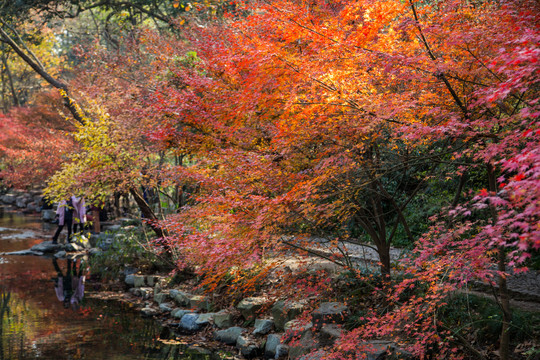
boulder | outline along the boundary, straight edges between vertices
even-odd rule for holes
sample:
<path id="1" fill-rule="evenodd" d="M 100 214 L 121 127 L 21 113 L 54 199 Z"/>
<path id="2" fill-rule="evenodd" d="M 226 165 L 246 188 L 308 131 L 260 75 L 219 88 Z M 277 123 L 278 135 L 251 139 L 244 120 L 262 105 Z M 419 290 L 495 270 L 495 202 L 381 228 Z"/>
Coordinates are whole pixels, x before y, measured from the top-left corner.
<path id="1" fill-rule="evenodd" d="M 76 243 L 67 243 L 64 248 L 66 252 L 78 252 L 84 250 L 84 248 Z"/>
<path id="2" fill-rule="evenodd" d="M 80 235 L 73 237 L 72 242 L 73 243 L 77 245 L 82 249 L 89 249 L 92 247 L 89 238 L 85 235 Z"/>
<path id="3" fill-rule="evenodd" d="M 136 293 L 136 295 L 141 297 L 146 300 L 150 298 L 152 294 L 152 289 L 147 287 L 144 287 L 140 288 L 134 288 L 138 290 Z"/>
<path id="4" fill-rule="evenodd" d="M 250 338 L 246 336 L 240 335 L 237 339 L 236 343 L 236 347 L 240 352 L 241 355 L 246 358 L 249 359 L 253 358 L 259 355 L 261 349 L 259 345 L 255 340 Z"/>
<path id="5" fill-rule="evenodd" d="M 204 358 L 202 359 L 213 358 L 210 356 L 214 354 L 211 350 L 198 346 L 190 345 L 186 350 L 186 355 L 194 355 L 194 359 Z M 191 357 L 187 356 L 188 360 Z"/>
<path id="6" fill-rule="evenodd" d="M 89 251 L 89 255 L 94 256 L 100 255 L 103 251 L 101 249 L 97 248 L 91 248 Z M 130 285 L 133 286 L 133 284 Z"/>
<path id="7" fill-rule="evenodd" d="M 320 330 L 319 337 L 319 339 L 321 346 L 332 346 L 338 338 L 339 339 L 342 335 L 342 330 L 338 325 L 334 324 L 326 324 L 325 326 L 324 324 Z"/>
<path id="8" fill-rule="evenodd" d="M 2 196 L 2 202 L 4 202 L 6 204 L 14 204 L 16 201 L 16 195 L 12 194 L 6 194 Z"/>
<path id="9" fill-rule="evenodd" d="M 49 210 L 49 209 L 47 210 L 42 210 L 41 215 L 42 220 L 46 222 L 51 222 L 55 219 L 56 215 L 56 212 L 53 210 Z"/>
<path id="10" fill-rule="evenodd" d="M 367 360 L 377 360 L 390 359 L 411 360 L 415 357 L 410 353 L 402 349 L 393 342 L 389 341 L 381 340 L 373 340 L 371 341 L 363 342 L 359 344 L 359 347 L 364 347 L 364 351 Z"/>
<path id="11" fill-rule="evenodd" d="M 153 308 L 147 307 L 145 307 L 141 309 L 141 314 L 142 312 L 143 316 L 151 317 L 157 315 L 159 311 Z"/>
<path id="12" fill-rule="evenodd" d="M 131 274 L 130 274 L 125 277 L 125 283 L 129 286 L 133 287 L 135 282 L 135 275 Z"/>
<path id="13" fill-rule="evenodd" d="M 177 318 L 181 319 L 184 315 L 189 313 L 193 313 L 193 311 L 185 309 L 178 308 L 171 311 L 171 316 L 175 317 L 173 318 Z"/>
<path id="14" fill-rule="evenodd" d="M 276 356 L 276 351 L 277 347 L 281 344 L 281 334 L 271 334 L 267 336 L 264 352 L 264 356 L 267 358 L 275 358 Z"/>
<path id="15" fill-rule="evenodd" d="M 173 304 L 171 303 L 163 303 L 159 304 L 159 309 L 164 312 L 171 312 L 173 309 Z"/>
<path id="16" fill-rule="evenodd" d="M 318 308 L 312 313 L 312 322 L 314 326 L 318 331 L 323 325 L 332 323 L 339 324 L 343 324 L 350 313 L 348 308 L 346 305 L 336 302 L 326 302 L 320 304 Z"/>
<path id="17" fill-rule="evenodd" d="M 54 257 L 59 259 L 61 258 L 65 258 L 67 254 L 68 253 L 64 250 L 61 250 L 57 252 L 54 255 Z"/>
<path id="18" fill-rule="evenodd" d="M 283 343 L 287 343 L 294 339 L 296 340 L 301 338 L 306 332 L 313 332 L 313 324 L 304 322 L 299 320 L 291 320 L 284 325 L 285 334 L 282 338 Z"/>
<path id="19" fill-rule="evenodd" d="M 145 280 L 147 285 L 152 287 L 156 284 L 158 277 L 154 275 L 149 275 L 145 277 Z"/>
<path id="20" fill-rule="evenodd" d="M 284 344 L 281 344 L 277 345 L 274 358 L 277 359 L 287 357 L 289 353 L 289 346 Z"/>
<path id="21" fill-rule="evenodd" d="M 9 255 L 24 256 L 29 255 L 42 256 L 44 255 L 42 252 L 30 250 L 31 249 L 26 249 L 28 250 L 23 250 L 11 252 L 8 252 L 0 253 L 0 255 Z"/>
<path id="22" fill-rule="evenodd" d="M 39 204 L 38 206 L 35 202 L 31 202 L 27 204 L 26 205 L 26 211 L 29 212 L 35 212 L 39 210 Z"/>
<path id="23" fill-rule="evenodd" d="M 203 313 L 205 314 L 200 314 L 199 317 L 196 322 L 198 325 L 203 326 L 210 324 L 213 320 L 215 313 Z"/>
<path id="24" fill-rule="evenodd" d="M 195 313 L 188 313 L 183 316 L 182 317 L 179 326 L 180 329 L 189 332 L 195 332 L 200 330 L 201 326 L 196 323 L 197 320 L 199 316 L 199 314 Z"/>
<path id="25" fill-rule="evenodd" d="M 239 327 L 232 327 L 227 329 L 214 332 L 214 336 L 215 340 L 222 342 L 229 345 L 236 345 L 237 340 L 240 335 L 244 332 L 246 331 L 246 329 Z"/>
<path id="26" fill-rule="evenodd" d="M 271 313 L 274 320 L 274 325 L 278 331 L 283 331 L 285 323 L 295 318 L 302 313 L 304 309 L 304 305 L 300 302 L 284 301 L 277 301 L 271 309 Z"/>
<path id="27" fill-rule="evenodd" d="M 32 251 L 36 251 L 44 253 L 53 253 L 63 249 L 63 245 L 61 244 L 53 244 L 52 241 L 45 241 L 41 243 L 34 245 L 31 249 Z"/>
<path id="28" fill-rule="evenodd" d="M 22 208 L 26 207 L 27 204 L 29 200 L 27 197 L 23 196 L 20 196 L 16 198 L 15 204 L 18 208 Z"/>
<path id="29" fill-rule="evenodd" d="M 319 347 L 318 344 L 311 331 L 307 331 L 302 335 L 300 339 L 289 344 L 289 354 L 288 352 L 289 359 L 297 359 L 304 355 L 308 354 Z"/>
<path id="30" fill-rule="evenodd" d="M 108 225 L 104 224 L 102 227 L 103 230 L 106 230 L 111 232 L 115 232 L 120 230 L 121 229 L 121 225 L 116 224 Z"/>
<path id="31" fill-rule="evenodd" d="M 210 303 L 207 297 L 205 296 L 198 295 L 194 295 L 190 299 L 189 298 L 190 302 L 189 304 L 192 309 L 207 311 L 210 309 Z"/>
<path id="32" fill-rule="evenodd" d="M 169 294 L 164 292 L 160 292 L 162 293 L 154 294 L 154 301 L 158 303 L 159 304 L 161 304 L 170 299 Z"/>
<path id="33" fill-rule="evenodd" d="M 254 335 L 265 335 L 269 333 L 273 328 L 274 327 L 274 323 L 272 320 L 268 319 L 256 319 L 255 322 L 254 326 L 255 328 L 253 332 L 251 333 Z"/>
<path id="34" fill-rule="evenodd" d="M 227 311 L 226 310 L 222 310 L 217 313 L 215 313 L 213 318 L 214 322 L 214 325 L 219 328 L 227 328 L 233 326 L 233 315 Z"/>
<path id="35" fill-rule="evenodd" d="M 258 311 L 268 302 L 268 299 L 263 297 L 252 297 L 248 298 L 243 298 L 237 306 L 238 311 L 239 310 L 243 317 L 245 319 L 249 321 L 254 319 L 257 315 Z"/>
<path id="36" fill-rule="evenodd" d="M 319 350 L 302 356 L 298 359 L 301 360 L 323 360 L 327 358 L 328 357 L 328 353 L 326 351 L 322 350 Z"/>
<path id="37" fill-rule="evenodd" d="M 136 287 L 141 287 L 145 286 L 145 277 L 141 275 L 133 275 L 133 286 Z"/>
<path id="38" fill-rule="evenodd" d="M 190 306 L 190 298 L 194 296 L 193 295 L 186 292 L 173 289 L 174 290 L 170 290 L 170 295 L 173 300 L 180 306 Z"/>

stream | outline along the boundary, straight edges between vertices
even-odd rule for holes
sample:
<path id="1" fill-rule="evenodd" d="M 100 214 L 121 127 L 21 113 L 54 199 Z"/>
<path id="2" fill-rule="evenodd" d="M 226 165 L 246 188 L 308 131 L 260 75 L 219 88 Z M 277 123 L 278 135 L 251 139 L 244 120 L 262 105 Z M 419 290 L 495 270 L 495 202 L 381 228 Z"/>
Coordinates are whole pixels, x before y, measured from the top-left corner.
<path id="1" fill-rule="evenodd" d="M 77 304 L 65 304 L 59 300 L 55 291 L 55 280 L 59 277 L 52 258 L 32 256 L 0 256 L 0 360 L 48 359 L 52 360 L 75 359 L 105 359 L 109 360 L 134 359 L 210 359 L 208 355 L 190 353 L 184 346 L 167 344 L 158 339 L 162 328 L 155 320 L 143 318 L 125 304 L 85 297 Z M 54 225 L 41 222 L 39 215 L 23 215 L 0 207 L 0 253 L 27 249 L 49 238 L 55 229 Z M 67 259 L 57 259 L 57 266 L 65 273 L 67 266 Z"/>

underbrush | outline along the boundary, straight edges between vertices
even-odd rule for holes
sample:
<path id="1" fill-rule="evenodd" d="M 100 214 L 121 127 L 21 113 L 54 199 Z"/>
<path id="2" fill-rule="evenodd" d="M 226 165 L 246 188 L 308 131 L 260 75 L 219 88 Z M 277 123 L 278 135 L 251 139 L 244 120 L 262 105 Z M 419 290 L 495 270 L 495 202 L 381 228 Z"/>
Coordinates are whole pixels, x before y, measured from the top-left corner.
<path id="1" fill-rule="evenodd" d="M 107 232 L 98 240 L 97 247 L 104 250 L 90 257 L 90 267 L 93 275 L 103 280 L 108 280 L 115 279 L 127 269 L 135 269 L 143 271 L 145 273 L 168 272 L 173 269 L 172 263 L 162 254 L 157 251 L 151 240 L 154 236 L 138 227 L 127 227 L 114 232 Z"/>
<path id="2" fill-rule="evenodd" d="M 502 313 L 498 304 L 490 298 L 468 294 L 454 294 L 448 300 L 448 304 L 440 309 L 440 320 L 457 335 L 467 340 L 476 347 L 484 348 L 488 350 L 496 350 L 502 327 Z M 531 312 L 514 309 L 509 331 L 512 347 L 515 347 L 515 352 L 522 355 L 526 359 L 540 359 L 540 350 L 538 346 L 540 342 L 540 312 Z"/>

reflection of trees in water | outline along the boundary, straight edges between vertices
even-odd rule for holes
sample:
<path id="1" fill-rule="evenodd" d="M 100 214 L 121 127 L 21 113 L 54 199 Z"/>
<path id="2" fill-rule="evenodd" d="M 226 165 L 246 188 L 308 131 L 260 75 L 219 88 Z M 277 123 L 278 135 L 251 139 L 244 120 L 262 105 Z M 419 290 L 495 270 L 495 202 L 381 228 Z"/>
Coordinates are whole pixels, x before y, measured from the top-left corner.
<path id="1" fill-rule="evenodd" d="M 117 302 L 87 299 L 83 312 L 77 313 L 61 308 L 45 310 L 54 312 L 54 319 L 43 318 L 43 309 L 33 308 L 31 303 L 4 288 L 0 287 L 0 360 L 48 359 L 48 360 L 112 358 L 119 360 L 127 359 L 156 360 L 183 359 L 204 360 L 217 359 L 208 355 L 188 351 L 185 344 L 156 341 L 162 331 L 161 326 L 152 320 L 143 318 L 128 307 Z M 51 299 L 51 303 L 56 303 L 56 299 Z"/>
<path id="2" fill-rule="evenodd" d="M 9 292 L 4 291 L 4 289 L 0 289 L 0 359 L 4 360 L 4 348 L 3 343 L 4 345 L 4 339 L 3 335 L 4 331 L 4 319 L 5 315 L 9 315 L 9 303 L 11 295 L 11 293 Z"/>

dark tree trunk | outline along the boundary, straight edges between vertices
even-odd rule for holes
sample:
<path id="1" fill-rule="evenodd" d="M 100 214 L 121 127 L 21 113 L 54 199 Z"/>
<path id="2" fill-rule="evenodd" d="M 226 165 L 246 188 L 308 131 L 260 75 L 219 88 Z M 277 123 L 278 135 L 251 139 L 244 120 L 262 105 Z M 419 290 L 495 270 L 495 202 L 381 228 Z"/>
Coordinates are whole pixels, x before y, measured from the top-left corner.
<path id="1" fill-rule="evenodd" d="M 144 199 L 140 192 L 133 188 L 130 189 L 130 193 L 133 197 L 139 208 L 144 217 L 148 220 L 148 225 L 154 230 L 156 234 L 159 238 L 163 238 L 165 235 L 162 229 L 157 224 L 158 220 L 155 214 L 152 210 L 148 204 Z"/>
<path id="2" fill-rule="evenodd" d="M 510 323 L 512 319 L 512 313 L 509 301 L 509 294 L 506 280 L 504 273 L 506 270 L 506 253 L 504 247 L 500 246 L 498 250 L 498 270 L 500 273 L 498 276 L 499 294 L 500 304 L 502 311 L 502 328 L 500 337 L 499 354 L 501 360 L 506 360 L 510 359 L 510 335 L 509 333 Z M 491 192 L 496 192 L 496 176 L 494 167 L 490 164 L 487 164 L 488 185 Z M 490 208 L 492 215 L 493 224 L 497 222 L 498 218 L 496 210 L 494 206 L 490 204 Z"/>

